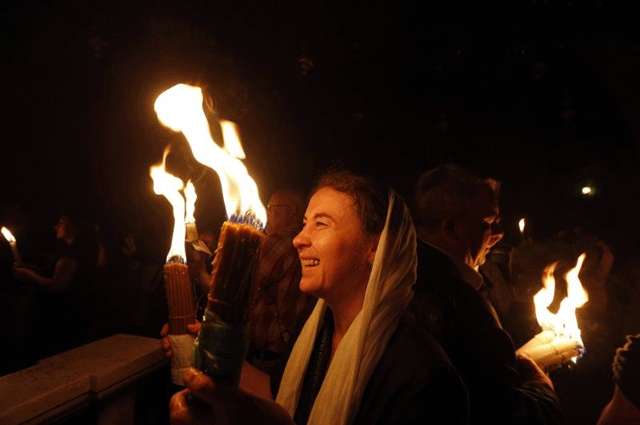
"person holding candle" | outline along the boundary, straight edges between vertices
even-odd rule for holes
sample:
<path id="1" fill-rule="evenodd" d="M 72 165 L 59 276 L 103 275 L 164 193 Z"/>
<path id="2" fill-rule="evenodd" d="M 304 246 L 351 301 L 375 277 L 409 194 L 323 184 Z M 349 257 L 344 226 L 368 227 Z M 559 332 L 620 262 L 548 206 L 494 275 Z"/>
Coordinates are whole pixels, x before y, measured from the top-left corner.
<path id="1" fill-rule="evenodd" d="M 375 186 L 368 180 L 347 172 L 338 172 L 323 176 L 316 187 L 307 207 L 303 229 L 294 239 L 302 267 L 300 290 L 320 298 L 297 340 L 288 361 L 275 403 L 269 400 L 269 393 L 260 398 L 241 389 L 233 389 L 212 381 L 202 373 L 192 370 L 184 374 L 188 389 L 178 393 L 170 401 L 172 423 L 221 423 L 324 424 L 456 423 L 465 423 L 467 419 L 466 389 L 436 342 L 411 324 L 404 312 L 413 295 L 412 286 L 415 280 L 415 233 L 408 209 L 397 195 Z M 205 403 L 189 404 L 186 396 L 190 393 Z"/>
<path id="2" fill-rule="evenodd" d="M 559 403 L 550 379 L 531 359 L 516 356 L 511 337 L 503 330 L 498 316 L 488 296 L 488 287 L 478 269 L 484 262 L 489 251 L 502 237 L 498 201 L 499 185 L 495 180 L 476 177 L 461 167 L 447 164 L 425 172 L 418 180 L 416 188 L 416 219 L 420 240 L 418 244 L 418 274 L 414 298 L 411 306 L 419 325 L 431 332 L 442 345 L 468 386 L 470 397 L 472 423 L 551 424 L 560 421 Z"/>
<path id="3" fill-rule="evenodd" d="M 46 276 L 30 268 L 24 267 L 14 267 L 14 276 L 18 281 L 34 283 L 38 288 L 41 307 L 39 312 L 40 318 L 38 328 L 45 343 L 40 345 L 45 349 L 39 356 L 44 357 L 69 349 L 86 342 L 90 336 L 90 312 L 92 308 L 90 287 L 97 260 L 97 249 L 93 241 L 81 230 L 77 219 L 66 214 L 61 216 L 54 228 L 56 238 L 59 242 L 59 253 L 51 276 Z"/>

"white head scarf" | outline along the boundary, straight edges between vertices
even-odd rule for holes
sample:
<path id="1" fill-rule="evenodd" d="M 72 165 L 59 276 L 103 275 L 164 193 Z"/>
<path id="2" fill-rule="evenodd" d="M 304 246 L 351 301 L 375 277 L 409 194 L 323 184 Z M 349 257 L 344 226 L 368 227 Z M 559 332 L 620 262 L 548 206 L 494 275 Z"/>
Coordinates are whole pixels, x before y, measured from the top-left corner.
<path id="1" fill-rule="evenodd" d="M 365 294 L 363 306 L 341 341 L 335 353 L 308 418 L 308 425 L 328 424 L 345 425 L 353 421 L 358 410 L 362 396 L 375 366 L 385 350 L 389 339 L 396 329 L 401 315 L 413 296 L 412 286 L 416 277 L 416 237 L 410 214 L 404 202 L 394 193 L 390 192 L 388 209 L 384 228 L 381 234 Z M 295 413 L 303 383 L 305 373 L 326 308 L 326 302 L 320 298 L 299 336 L 288 360 L 276 401 L 288 411 L 292 418 Z"/>

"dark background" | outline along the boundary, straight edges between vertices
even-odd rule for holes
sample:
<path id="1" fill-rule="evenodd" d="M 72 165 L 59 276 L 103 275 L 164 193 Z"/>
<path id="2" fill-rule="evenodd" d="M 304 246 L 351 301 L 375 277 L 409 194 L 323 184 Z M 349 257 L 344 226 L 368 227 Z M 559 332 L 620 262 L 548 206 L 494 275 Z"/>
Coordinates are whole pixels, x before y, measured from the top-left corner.
<path id="1" fill-rule="evenodd" d="M 637 172 L 639 117 L 639 40 L 632 12 L 621 3 L 599 1 L 423 2 L 371 2 L 364 4 L 308 2 L 136 2 L 26 1 L 2 5 L 3 89 L 3 146 L 1 220 L 14 226 L 22 241 L 29 232 L 51 239 L 50 229 L 61 210 L 74 209 L 101 226 L 136 230 L 148 243 L 148 249 L 163 251 L 168 243 L 170 212 L 166 202 L 152 193 L 148 167 L 159 160 L 166 144 L 174 145 L 168 166 L 184 178 L 202 175 L 179 136 L 159 125 L 152 108 L 155 96 L 178 81 L 202 85 L 213 97 L 219 114 L 239 124 L 248 158 L 246 163 L 261 189 L 264 202 L 273 188 L 294 184 L 306 190 L 317 173 L 334 164 L 386 177 L 408 199 L 418 173 L 441 162 L 457 162 L 502 180 L 506 232 L 515 233 L 518 218 L 525 215 L 540 237 L 578 224 L 608 241 L 619 256 L 636 251 L 638 244 L 635 229 L 639 196 Z M 215 227 L 224 216 L 216 178 L 207 174 L 200 181 L 198 214 L 201 227 Z M 578 192 L 586 182 L 595 186 L 597 195 L 586 199 Z"/>

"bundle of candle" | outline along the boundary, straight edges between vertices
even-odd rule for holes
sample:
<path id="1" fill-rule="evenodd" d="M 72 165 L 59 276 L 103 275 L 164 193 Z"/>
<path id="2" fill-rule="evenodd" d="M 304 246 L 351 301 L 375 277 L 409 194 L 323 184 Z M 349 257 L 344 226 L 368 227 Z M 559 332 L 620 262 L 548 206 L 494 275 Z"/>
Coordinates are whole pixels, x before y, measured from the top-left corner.
<path id="1" fill-rule="evenodd" d="M 548 330 L 544 330 L 538 334 L 524 345 L 518 349 L 518 354 L 523 354 L 533 359 L 542 369 L 552 369 L 570 361 L 572 359 L 582 355 L 583 350 L 578 341 L 569 338 L 558 336 L 552 331 Z"/>
<path id="2" fill-rule="evenodd" d="M 167 296 L 169 312 L 169 332 L 173 335 L 179 335 L 188 333 L 187 325 L 195 323 L 195 312 L 192 289 L 188 272 L 188 266 L 184 263 L 182 258 L 176 256 L 164 265 L 163 269 L 164 273 L 165 290 Z"/>
<path id="3" fill-rule="evenodd" d="M 252 272 L 262 237 L 262 228 L 266 221 L 266 210 L 260 200 L 256 184 L 241 161 L 245 156 L 234 124 L 228 121 L 218 122 L 224 142 L 223 148 L 214 142 L 203 107 L 203 96 L 201 88 L 179 84 L 163 92 L 156 100 L 154 107 L 159 120 L 169 128 L 184 135 L 196 160 L 216 172 L 219 176 L 228 219 L 222 226 L 214 260 L 211 287 L 208 296 L 208 303 L 194 353 L 195 365 L 221 383 L 237 385 L 248 345 L 245 322 L 250 296 Z"/>
<path id="4" fill-rule="evenodd" d="M 250 298 L 252 274 L 260 245 L 263 237 L 262 232 L 252 224 L 224 221 L 213 264 L 212 281 L 202 325 L 196 343 L 194 362 L 197 367 L 220 382 L 234 386 L 238 386 L 242 364 L 246 356 L 248 345 L 246 330 L 246 322 Z"/>
<path id="5" fill-rule="evenodd" d="M 182 180 L 168 173 L 165 167 L 168 152 L 167 148 L 164 153 L 162 163 L 151 167 L 150 172 L 153 182 L 154 193 L 165 197 L 173 208 L 174 224 L 171 245 L 164 268 L 164 278 L 169 314 L 169 339 L 171 343 L 173 352 L 171 369 L 172 381 L 178 385 L 182 385 L 182 376 L 185 369 L 191 366 L 194 340 L 188 333 L 187 325 L 195 323 L 195 310 L 193 293 L 188 271 L 188 267 L 185 263 L 185 201 L 180 192 L 184 186 Z"/>

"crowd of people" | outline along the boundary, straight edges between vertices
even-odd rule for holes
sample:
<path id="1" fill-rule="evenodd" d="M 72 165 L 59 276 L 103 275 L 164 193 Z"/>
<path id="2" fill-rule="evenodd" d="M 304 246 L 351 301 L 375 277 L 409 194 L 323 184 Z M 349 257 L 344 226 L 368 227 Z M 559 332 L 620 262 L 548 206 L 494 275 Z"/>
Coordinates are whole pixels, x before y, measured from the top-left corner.
<path id="1" fill-rule="evenodd" d="M 274 191 L 267 204 L 268 223 L 255 270 L 247 325 L 249 346 L 238 389 L 218 384 L 198 370 L 189 369 L 184 376 L 185 387 L 170 398 L 171 423 L 228 423 L 319 424 L 471 423 L 564 424 L 567 394 L 579 406 L 579 398 L 592 391 L 602 399 L 590 405 L 599 424 L 640 423 L 638 384 L 640 329 L 621 325 L 622 315 L 611 312 L 620 306 L 608 281 L 615 279 L 613 254 L 607 244 L 578 230 L 541 243 L 527 242 L 514 247 L 504 242 L 499 202 L 500 183 L 447 163 L 421 174 L 409 202 L 378 181 L 346 171 L 331 171 L 320 178 L 306 201 L 303 194 L 290 190 Z M 128 236 L 122 240 L 119 272 L 110 266 L 113 261 L 99 242 L 93 250 L 83 245 L 79 227 L 70 216 L 62 216 L 55 229 L 62 250 L 49 275 L 18 264 L 13 269 L 14 278 L 35 287 L 43 301 L 39 311 L 44 325 L 33 326 L 51 339 L 51 350 L 60 351 L 101 336 L 101 329 L 89 320 L 101 279 L 117 278 L 144 303 L 136 307 L 129 330 L 150 334 L 145 322 L 161 332 L 163 349 L 168 357 L 173 356 L 166 325 L 166 301 L 162 298 L 161 265 L 147 264 L 136 257 L 135 240 Z M 566 373 L 568 363 L 553 369 L 543 367 L 518 349 L 540 331 L 533 314 L 532 295 L 541 285 L 532 285 L 532 273 L 539 273 L 551 254 L 568 263 L 581 250 L 589 251 L 583 279 L 592 300 L 579 314 L 587 347 L 582 375 Z M 199 308 L 198 317 L 202 317 L 216 245 L 216 232 L 205 231 L 187 247 L 188 264 Z M 597 383 L 592 390 L 571 385 L 571 381 Z M 625 345 L 617 350 L 612 368 L 608 368 L 624 334 L 630 334 Z M 198 335 L 198 322 L 189 331 Z M 193 396 L 203 403 L 190 402 Z"/>

